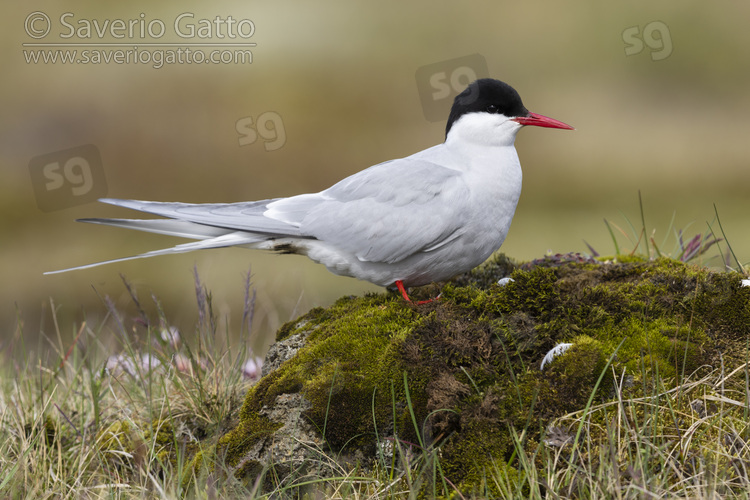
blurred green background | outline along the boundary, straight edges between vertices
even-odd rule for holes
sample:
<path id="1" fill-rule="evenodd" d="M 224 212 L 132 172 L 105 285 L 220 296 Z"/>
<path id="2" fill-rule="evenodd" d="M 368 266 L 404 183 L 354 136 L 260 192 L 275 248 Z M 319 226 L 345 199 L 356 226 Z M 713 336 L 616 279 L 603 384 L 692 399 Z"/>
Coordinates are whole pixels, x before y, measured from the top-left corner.
<path id="1" fill-rule="evenodd" d="M 196 318 L 192 269 L 196 266 L 230 335 L 240 331 L 244 275 L 250 267 L 258 296 L 254 326 L 256 350 L 262 351 L 279 325 L 314 306 L 325 306 L 343 295 L 379 290 L 366 283 L 334 275 L 303 257 L 270 255 L 241 249 L 224 249 L 115 264 L 61 275 L 43 276 L 42 272 L 163 248 L 185 240 L 75 223 L 79 217 L 138 217 L 128 210 L 92 203 L 42 212 L 28 168 L 35 157 L 91 143 L 100 150 L 107 196 L 163 201 L 231 202 L 315 192 L 371 164 L 408 155 L 442 141 L 445 123 L 426 121 L 415 76 L 422 67 L 479 53 L 485 60 L 490 75 L 514 85 L 530 110 L 573 124 L 575 132 L 531 128 L 521 131 L 516 144 L 524 169 L 524 189 L 511 231 L 502 250 L 514 259 L 529 260 L 551 252 L 586 251 L 584 239 L 605 255 L 614 251 L 603 217 L 625 226 L 639 220 L 638 189 L 643 195 L 647 226 L 672 250 L 675 240 L 668 232 L 671 218 L 690 235 L 705 231 L 717 205 L 725 229 L 740 260 L 750 260 L 750 236 L 747 231 L 750 86 L 750 3 L 671 0 L 656 2 L 494 2 L 222 2 L 102 3 L 54 1 L 3 3 L 0 34 L 2 61 L 0 132 L 0 234 L 0 324 L 4 346 L 21 325 L 26 336 L 54 336 L 51 309 L 56 307 L 63 335 L 71 335 L 83 319 L 96 326 L 107 313 L 101 297 L 109 296 L 127 318 L 135 313 L 119 274 L 133 282 L 144 305 L 159 297 L 170 321 L 188 335 Z M 172 34 L 172 23 L 182 13 L 194 13 L 192 20 L 222 18 L 251 19 L 256 29 L 252 41 L 253 64 L 168 64 L 156 70 L 151 64 L 99 64 L 27 63 L 31 42 L 120 42 L 125 50 L 151 42 L 186 42 Z M 61 14 L 78 29 L 80 20 L 163 20 L 168 32 L 160 39 L 62 38 Z M 237 124 L 273 116 L 286 139 L 271 143 L 261 137 L 243 146 Z M 51 18 L 51 32 L 41 40 L 27 35 L 24 23 L 35 10 Z M 202 43 L 228 42 L 214 34 Z"/>

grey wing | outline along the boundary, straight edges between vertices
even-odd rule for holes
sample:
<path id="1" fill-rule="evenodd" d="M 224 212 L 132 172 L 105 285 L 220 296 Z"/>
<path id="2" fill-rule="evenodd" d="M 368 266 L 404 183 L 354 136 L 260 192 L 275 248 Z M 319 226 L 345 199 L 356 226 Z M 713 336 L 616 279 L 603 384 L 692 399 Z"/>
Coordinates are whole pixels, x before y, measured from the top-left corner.
<path id="1" fill-rule="evenodd" d="M 459 208 L 469 197 L 468 188 L 463 181 L 460 172 L 423 160 L 408 158 L 380 164 L 348 177 L 330 188 L 318 194 L 282 199 L 270 204 L 267 216 L 298 224 L 302 234 L 324 241 L 339 249 L 350 252 L 362 261 L 394 263 L 420 252 L 426 252 L 436 249 L 460 235 L 466 216 Z"/>
<path id="2" fill-rule="evenodd" d="M 150 220 L 112 219 L 82 219 L 82 221 L 201 240 L 135 256 L 57 271 L 52 273 L 88 268 L 105 263 L 212 248 L 253 244 L 275 238 L 319 239 L 342 251 L 349 252 L 362 261 L 395 263 L 417 253 L 435 250 L 459 236 L 468 216 L 461 208 L 470 195 L 459 172 L 420 159 L 408 158 L 379 164 L 347 178 L 323 192 L 278 199 L 226 204 L 194 204 L 112 199 L 106 198 L 99 201 L 169 218 Z"/>

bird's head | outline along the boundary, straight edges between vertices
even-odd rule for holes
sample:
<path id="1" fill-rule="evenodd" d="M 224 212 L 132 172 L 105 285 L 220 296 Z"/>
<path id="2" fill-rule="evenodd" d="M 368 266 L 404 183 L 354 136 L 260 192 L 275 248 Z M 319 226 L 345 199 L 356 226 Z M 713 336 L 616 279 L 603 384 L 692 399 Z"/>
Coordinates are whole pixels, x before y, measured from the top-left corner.
<path id="1" fill-rule="evenodd" d="M 473 82 L 455 98 L 446 127 L 446 141 L 453 137 L 470 142 L 494 146 L 512 145 L 517 132 L 525 125 L 573 130 L 571 126 L 559 121 L 539 114 L 533 113 L 526 109 L 517 91 L 509 85 L 499 80 L 484 78 Z"/>

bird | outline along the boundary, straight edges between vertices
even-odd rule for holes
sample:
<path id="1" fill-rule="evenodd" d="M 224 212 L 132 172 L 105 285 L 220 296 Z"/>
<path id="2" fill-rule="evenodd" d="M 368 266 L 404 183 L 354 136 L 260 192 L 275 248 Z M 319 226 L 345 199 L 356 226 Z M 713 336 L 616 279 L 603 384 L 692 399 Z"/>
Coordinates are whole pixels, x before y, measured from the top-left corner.
<path id="1" fill-rule="evenodd" d="M 406 301 L 411 301 L 406 289 L 448 280 L 481 264 L 503 244 L 510 228 L 522 188 L 522 170 L 514 144 L 516 135 L 523 126 L 532 126 L 573 130 L 569 124 L 528 111 L 517 91 L 507 83 L 492 78 L 483 78 L 472 82 L 455 97 L 446 124 L 444 142 L 406 157 L 383 162 L 360 171 L 317 193 L 247 202 L 198 204 L 103 198 L 98 201 L 163 217 L 159 219 L 84 218 L 79 221 L 198 240 L 140 254 L 46 273 L 52 274 L 134 259 L 187 252 L 196 250 L 238 246 L 272 251 L 284 254 L 302 254 L 323 265 L 334 274 L 351 277 L 398 290 Z"/>

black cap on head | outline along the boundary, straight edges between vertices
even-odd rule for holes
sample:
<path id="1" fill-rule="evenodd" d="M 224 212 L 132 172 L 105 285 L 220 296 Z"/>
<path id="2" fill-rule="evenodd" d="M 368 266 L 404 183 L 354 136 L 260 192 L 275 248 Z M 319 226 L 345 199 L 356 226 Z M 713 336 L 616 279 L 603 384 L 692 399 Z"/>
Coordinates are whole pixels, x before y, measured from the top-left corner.
<path id="1" fill-rule="evenodd" d="M 483 78 L 473 82 L 455 98 L 446 127 L 446 137 L 454 122 L 467 113 L 478 112 L 484 112 L 502 114 L 508 117 L 526 116 L 530 113 L 524 106 L 518 93 L 509 85 L 501 81 L 489 78 Z"/>

